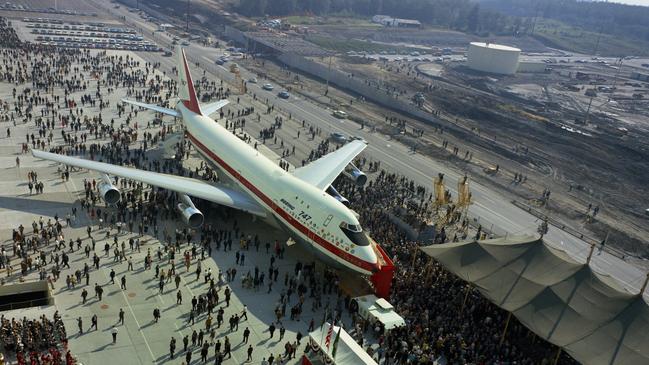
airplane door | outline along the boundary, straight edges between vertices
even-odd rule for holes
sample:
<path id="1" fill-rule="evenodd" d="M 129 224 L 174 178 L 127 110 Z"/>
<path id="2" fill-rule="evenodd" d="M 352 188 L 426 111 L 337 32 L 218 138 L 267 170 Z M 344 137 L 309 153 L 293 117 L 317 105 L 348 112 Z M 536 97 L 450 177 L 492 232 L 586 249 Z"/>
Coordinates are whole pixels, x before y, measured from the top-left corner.
<path id="1" fill-rule="evenodd" d="M 323 224 L 323 226 L 327 227 L 328 225 L 331 221 L 333 217 L 332 215 L 328 215 Z"/>

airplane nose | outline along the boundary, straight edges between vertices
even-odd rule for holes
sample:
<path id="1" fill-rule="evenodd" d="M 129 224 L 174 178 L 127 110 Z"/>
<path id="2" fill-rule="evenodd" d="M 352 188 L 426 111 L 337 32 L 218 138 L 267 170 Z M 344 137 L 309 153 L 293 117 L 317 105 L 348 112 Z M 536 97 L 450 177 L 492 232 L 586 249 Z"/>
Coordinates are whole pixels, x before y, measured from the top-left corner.
<path id="1" fill-rule="evenodd" d="M 360 259 L 368 263 L 372 266 L 372 271 L 375 272 L 379 271 L 381 267 L 378 261 L 377 255 L 374 251 L 370 245 L 365 247 L 359 247 L 356 251 L 356 256 Z"/>

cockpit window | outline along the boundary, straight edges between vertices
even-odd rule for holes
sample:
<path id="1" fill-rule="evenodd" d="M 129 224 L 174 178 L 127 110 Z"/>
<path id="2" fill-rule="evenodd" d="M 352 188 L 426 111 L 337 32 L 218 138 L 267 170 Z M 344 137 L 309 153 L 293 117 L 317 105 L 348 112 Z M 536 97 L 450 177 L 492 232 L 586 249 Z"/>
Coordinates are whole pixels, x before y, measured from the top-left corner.
<path id="1" fill-rule="evenodd" d="M 355 245 L 362 246 L 369 246 L 370 242 L 368 238 L 362 230 L 360 225 L 347 224 L 346 222 L 341 222 L 340 226 L 339 226 L 342 231 Z"/>

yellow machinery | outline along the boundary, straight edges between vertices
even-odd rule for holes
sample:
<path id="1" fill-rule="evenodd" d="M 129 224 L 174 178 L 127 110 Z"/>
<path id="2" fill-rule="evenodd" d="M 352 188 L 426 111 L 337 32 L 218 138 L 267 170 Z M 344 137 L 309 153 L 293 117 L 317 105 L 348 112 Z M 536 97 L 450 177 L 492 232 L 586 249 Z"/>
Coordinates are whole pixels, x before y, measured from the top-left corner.
<path id="1" fill-rule="evenodd" d="M 457 206 L 463 207 L 471 204 L 471 193 L 469 189 L 469 183 L 468 178 L 466 175 L 458 181 L 458 193 Z"/>
<path id="2" fill-rule="evenodd" d="M 444 174 L 438 172 L 438 177 L 434 179 L 433 183 L 434 187 L 435 203 L 438 206 L 445 205 L 448 201 L 448 197 L 449 193 L 445 189 L 444 183 L 443 178 L 444 180 Z"/>

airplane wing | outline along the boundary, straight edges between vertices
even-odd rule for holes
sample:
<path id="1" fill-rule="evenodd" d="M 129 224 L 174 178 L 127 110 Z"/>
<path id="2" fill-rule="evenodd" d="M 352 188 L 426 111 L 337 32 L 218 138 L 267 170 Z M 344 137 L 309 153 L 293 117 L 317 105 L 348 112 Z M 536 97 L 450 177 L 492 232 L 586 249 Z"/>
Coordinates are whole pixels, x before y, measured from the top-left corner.
<path id="1" fill-rule="evenodd" d="M 215 102 L 203 105 L 200 105 L 200 108 L 203 114 L 203 115 L 208 116 L 219 110 L 225 106 L 229 103 L 229 101 L 224 99 L 225 100 L 220 100 Z"/>
<path id="2" fill-rule="evenodd" d="M 367 142 L 360 140 L 355 140 L 345 145 L 339 149 L 324 156 L 314 161 L 303 167 L 299 168 L 294 171 L 294 175 L 302 180 L 311 184 L 319 188 L 324 191 L 338 176 L 355 157 L 366 148 Z"/>
<path id="3" fill-rule="evenodd" d="M 169 115 L 176 117 L 181 117 L 181 114 L 176 110 L 162 107 L 157 105 L 144 103 L 130 100 L 126 99 L 121 99 L 121 101 L 130 104 L 148 109 L 154 110 L 154 111 Z"/>
<path id="4" fill-rule="evenodd" d="M 210 201 L 233 208 L 248 212 L 255 215 L 263 217 L 266 216 L 266 211 L 256 202 L 242 192 L 216 186 L 200 180 L 142 170 L 83 159 L 70 157 L 38 150 L 31 150 L 34 157 L 104 173 L 138 181 L 180 193 Z"/>

